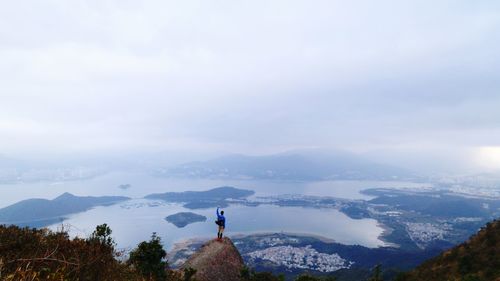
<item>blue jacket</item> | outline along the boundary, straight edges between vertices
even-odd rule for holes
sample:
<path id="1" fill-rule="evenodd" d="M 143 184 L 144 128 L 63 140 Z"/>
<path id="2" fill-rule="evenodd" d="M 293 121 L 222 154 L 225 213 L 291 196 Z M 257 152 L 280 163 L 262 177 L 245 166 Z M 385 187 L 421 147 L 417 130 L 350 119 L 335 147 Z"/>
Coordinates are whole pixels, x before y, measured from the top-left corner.
<path id="1" fill-rule="evenodd" d="M 223 221 L 222 222 L 221 226 L 225 228 L 225 217 L 223 215 L 219 214 L 219 208 L 217 208 L 216 212 L 217 216 L 217 220 L 219 221 Z"/>

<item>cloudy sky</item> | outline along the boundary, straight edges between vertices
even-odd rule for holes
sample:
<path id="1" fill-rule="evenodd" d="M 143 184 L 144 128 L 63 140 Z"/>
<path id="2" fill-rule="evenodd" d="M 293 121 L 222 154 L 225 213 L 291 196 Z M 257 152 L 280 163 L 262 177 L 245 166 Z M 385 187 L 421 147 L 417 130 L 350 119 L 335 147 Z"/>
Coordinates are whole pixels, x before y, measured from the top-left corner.
<path id="1" fill-rule="evenodd" d="M 259 154 L 304 148 L 337 148 L 370 155 L 376 158 L 401 158 L 415 163 L 438 162 L 444 164 L 459 161 L 477 164 L 490 168 L 500 165 L 500 1 L 298 1 L 292 0 L 256 1 L 79 1 L 42 1 L 3 1 L 0 6 L 0 154 L 9 155 L 41 154 L 68 154 L 171 151 L 197 153 L 236 153 Z"/>

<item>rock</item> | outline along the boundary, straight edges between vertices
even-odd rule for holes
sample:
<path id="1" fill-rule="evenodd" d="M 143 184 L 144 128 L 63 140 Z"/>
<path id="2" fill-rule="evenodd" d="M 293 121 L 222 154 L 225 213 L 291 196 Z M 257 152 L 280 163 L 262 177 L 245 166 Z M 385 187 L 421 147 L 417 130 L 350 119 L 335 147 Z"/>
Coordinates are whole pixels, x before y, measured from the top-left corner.
<path id="1" fill-rule="evenodd" d="M 199 281 L 240 281 L 240 272 L 244 265 L 243 260 L 239 252 L 229 238 L 224 238 L 220 241 L 215 239 L 208 242 L 204 245 L 184 263 L 181 268 L 191 268 L 196 269 L 195 279 Z"/>

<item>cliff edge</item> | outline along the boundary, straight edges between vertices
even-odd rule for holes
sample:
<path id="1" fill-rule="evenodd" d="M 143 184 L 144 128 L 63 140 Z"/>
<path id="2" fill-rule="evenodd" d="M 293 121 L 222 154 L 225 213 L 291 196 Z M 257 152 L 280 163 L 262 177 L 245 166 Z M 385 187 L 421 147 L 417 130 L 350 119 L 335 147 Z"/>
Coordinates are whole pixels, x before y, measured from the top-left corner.
<path id="1" fill-rule="evenodd" d="M 219 241 L 215 239 L 208 242 L 204 245 L 183 264 L 181 268 L 191 268 L 196 269 L 195 279 L 199 281 L 240 281 L 240 272 L 244 265 L 242 257 L 230 239 L 226 237 Z"/>

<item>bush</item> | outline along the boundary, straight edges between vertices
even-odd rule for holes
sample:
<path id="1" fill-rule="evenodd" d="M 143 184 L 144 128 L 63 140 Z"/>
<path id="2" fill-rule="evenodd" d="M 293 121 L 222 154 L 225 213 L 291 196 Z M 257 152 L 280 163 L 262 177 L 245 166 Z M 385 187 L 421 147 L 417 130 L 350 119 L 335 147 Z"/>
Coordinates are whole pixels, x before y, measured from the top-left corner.
<path id="1" fill-rule="evenodd" d="M 166 261 L 164 260 L 166 256 L 166 252 L 163 248 L 160 237 L 153 233 L 149 242 L 144 241 L 139 244 L 137 248 L 130 253 L 129 264 L 133 265 L 136 270 L 143 276 L 150 279 L 157 280 L 166 280 L 167 274 L 166 270 L 168 265 Z"/>
<path id="2" fill-rule="evenodd" d="M 196 279 L 194 277 L 195 273 L 196 275 L 196 270 L 190 267 L 188 268 L 184 268 L 184 276 L 183 280 L 186 281 L 196 281 Z"/>
<path id="3" fill-rule="evenodd" d="M 297 281 L 333 281 L 337 280 L 335 277 L 331 276 L 318 277 L 305 274 L 299 276 L 294 280 Z"/>
<path id="4" fill-rule="evenodd" d="M 96 229 L 91 235 L 88 240 L 91 242 L 99 243 L 105 246 L 109 247 L 114 248 L 115 244 L 115 243 L 111 236 L 112 231 L 108 225 L 107 224 L 97 225 Z"/>
<path id="5" fill-rule="evenodd" d="M 89 280 L 125 280 L 129 277 L 133 277 L 134 273 L 129 270 L 125 264 L 121 263 L 115 259 L 116 253 L 112 244 L 112 240 L 107 239 L 109 235 L 103 240 L 91 238 L 85 239 L 78 238 L 70 239 L 66 231 L 53 232 L 47 229 L 21 228 L 14 226 L 8 226 L 0 225 L 0 279 L 5 280 L 79 280 L 84 281 Z M 96 229 L 96 235 L 99 229 L 110 229 L 106 226 Z"/>
<path id="6" fill-rule="evenodd" d="M 243 281 L 284 281 L 285 279 L 283 275 L 276 276 L 274 275 L 270 272 L 256 272 L 246 267 L 244 267 L 241 271 L 240 275 Z"/>

